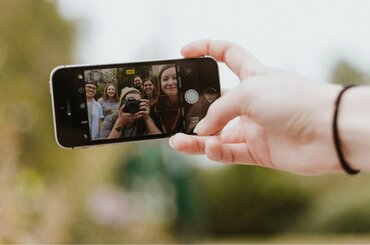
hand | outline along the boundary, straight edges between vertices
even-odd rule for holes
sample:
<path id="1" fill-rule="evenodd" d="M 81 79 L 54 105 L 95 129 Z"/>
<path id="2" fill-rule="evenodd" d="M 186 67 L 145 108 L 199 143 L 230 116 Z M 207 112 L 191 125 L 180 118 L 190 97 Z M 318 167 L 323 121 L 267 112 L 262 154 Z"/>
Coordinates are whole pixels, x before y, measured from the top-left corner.
<path id="1" fill-rule="evenodd" d="M 141 116 L 142 117 L 146 120 L 150 118 L 149 113 L 150 115 L 150 111 L 149 100 L 145 99 L 141 99 L 140 106 L 140 111 L 137 113 L 136 114 Z"/>
<path id="2" fill-rule="evenodd" d="M 134 114 L 130 113 L 124 112 L 124 109 L 125 105 L 123 104 L 120 109 L 119 118 L 118 116 L 117 123 L 115 124 L 121 125 L 119 126 L 126 127 L 131 126 L 134 122 L 134 121 L 143 116 L 140 113 L 140 112 Z"/>
<path id="3" fill-rule="evenodd" d="M 199 122 L 194 131 L 199 136 L 193 136 L 182 134 L 177 134 L 170 139 L 170 145 L 177 150 L 189 154 L 206 154 L 209 159 L 222 162 L 252 164 L 302 174 L 314 174 L 341 171 L 332 140 L 331 127 L 335 99 L 340 89 L 339 86 L 315 82 L 289 72 L 273 69 L 262 64 L 239 45 L 222 41 L 200 40 L 186 45 L 182 50 L 183 57 L 196 57 L 208 55 L 227 65 L 240 79 L 241 83 L 234 89 L 222 96 L 211 105 L 205 118 Z"/>

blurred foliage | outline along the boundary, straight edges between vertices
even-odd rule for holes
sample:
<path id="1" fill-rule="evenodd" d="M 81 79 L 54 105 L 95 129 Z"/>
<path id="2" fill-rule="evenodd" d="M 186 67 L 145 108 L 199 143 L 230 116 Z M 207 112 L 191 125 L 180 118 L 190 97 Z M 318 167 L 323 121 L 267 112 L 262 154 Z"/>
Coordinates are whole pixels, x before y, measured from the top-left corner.
<path id="1" fill-rule="evenodd" d="M 203 194 L 199 171 L 184 158 L 167 148 L 158 148 L 158 144 L 149 144 L 146 146 L 132 151 L 130 158 L 120 164 L 116 172 L 116 183 L 131 192 L 142 193 L 147 193 L 146 196 L 153 195 L 153 199 L 157 199 L 157 208 L 152 212 L 169 226 L 171 231 L 184 239 L 203 232 L 205 227 L 204 206 L 199 196 Z M 153 205 L 146 209 L 155 209 Z"/>
<path id="2" fill-rule="evenodd" d="M 370 84 L 370 79 L 363 72 L 357 69 L 347 61 L 345 60 L 340 60 L 335 66 L 332 73 L 332 83 L 344 85 L 348 85 L 352 84 L 361 85 Z"/>
<path id="3" fill-rule="evenodd" d="M 310 200 L 310 196 L 309 191 L 299 187 L 297 178 L 285 173 L 253 167 L 241 166 L 232 166 L 225 169 L 216 170 L 205 173 L 204 180 L 206 187 L 203 199 L 207 202 L 208 228 L 210 232 L 216 235 L 269 235 L 288 230 L 295 225 L 301 214 L 305 212 Z"/>
<path id="4" fill-rule="evenodd" d="M 337 175 L 328 175 L 315 177 L 316 184 L 309 184 L 310 188 L 315 191 L 311 198 L 309 207 L 301 218 L 295 230 L 293 231 L 303 233 L 327 234 L 346 233 L 370 233 L 370 227 L 369 223 L 370 217 L 370 196 L 367 189 L 363 187 L 370 185 L 369 174 L 363 173 L 354 179 L 353 176 Z M 306 184 L 311 181 L 306 178 Z"/>
<path id="5" fill-rule="evenodd" d="M 5 108 L 5 123 L 10 124 L 2 130 L 13 128 L 19 145 L 18 151 L 21 164 L 36 167 L 41 171 L 48 171 L 47 177 L 53 179 L 61 175 L 50 175 L 64 170 L 59 169 L 60 164 L 50 164 L 50 161 L 55 159 L 60 151 L 55 147 L 52 128 L 50 99 L 48 83 L 50 71 L 57 65 L 71 62 L 72 48 L 74 38 L 73 33 L 73 25 L 60 17 L 54 5 L 46 1 L 30 1 L 21 0 L 17 1 L 0 1 L 0 30 L 3 34 L 0 38 L 0 46 L 3 62 L 1 68 L 0 79 L 2 83 L 1 95 L 3 108 Z M 51 152 L 54 154 L 45 154 Z"/>
<path id="6" fill-rule="evenodd" d="M 90 188 L 104 180 L 104 172 L 101 168 L 106 162 L 105 158 L 99 157 L 100 152 L 96 150 L 83 152 L 62 150 L 55 142 L 53 130 L 52 115 L 48 83 L 50 71 L 57 65 L 72 63 L 75 34 L 73 23 L 62 18 L 58 12 L 55 2 L 51 1 L 25 0 L 0 0 L 0 74 L 0 111 L 3 116 L 0 122 L 0 133 L 2 137 L 0 144 L 0 216 L 0 243 L 52 243 L 74 241 L 69 232 L 75 220 L 76 214 L 84 207 L 85 198 Z"/>
<path id="7" fill-rule="evenodd" d="M 1 111 L 3 116 L 0 125 L 0 133 L 2 137 L 0 145 L 0 191 L 2 195 L 0 201 L 0 210 L 2 218 L 0 222 L 0 242 L 53 241 L 64 239 L 69 209 L 67 208 L 60 212 L 56 212 L 60 208 L 58 201 L 68 196 L 66 186 L 61 187 L 51 183 L 65 178 L 60 173 L 67 175 L 69 170 L 60 166 L 68 165 L 74 154 L 61 158 L 63 152 L 55 146 L 52 129 L 50 100 L 47 83 L 50 70 L 56 65 L 70 61 L 73 39 L 73 26 L 60 18 L 54 5 L 49 2 L 39 1 L 20 1 L 0 1 L 0 58 L 0 79 L 1 83 L 0 97 Z M 55 219 L 47 220 L 51 212 L 55 212 Z M 57 196 L 52 194 L 56 189 L 61 189 Z M 59 226 L 60 230 L 53 230 L 55 226 Z"/>

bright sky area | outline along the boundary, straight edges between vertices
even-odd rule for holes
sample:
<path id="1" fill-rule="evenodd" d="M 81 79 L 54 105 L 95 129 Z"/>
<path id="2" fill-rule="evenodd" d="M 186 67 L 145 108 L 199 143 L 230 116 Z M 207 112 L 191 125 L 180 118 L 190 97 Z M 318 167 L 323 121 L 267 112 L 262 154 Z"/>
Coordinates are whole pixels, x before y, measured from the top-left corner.
<path id="1" fill-rule="evenodd" d="M 276 67 L 291 70 L 319 81 L 329 81 L 331 68 L 340 59 L 345 59 L 364 70 L 368 69 L 370 62 L 370 0 L 278 0 L 192 0 L 182 1 L 160 0 L 111 0 L 107 1 L 97 0 L 59 0 L 60 11 L 68 18 L 79 21 L 78 30 L 78 44 L 75 57 L 77 63 L 119 63 L 161 59 L 180 58 L 179 51 L 184 44 L 192 40 L 203 38 L 221 39 L 236 42 L 242 45 L 264 63 Z M 239 81 L 222 65 L 220 70 L 222 87 L 234 87 Z"/>
<path id="2" fill-rule="evenodd" d="M 180 50 L 183 45 L 192 40 L 206 38 L 229 40 L 240 44 L 261 61 L 268 65 L 293 71 L 319 81 L 329 81 L 332 68 L 341 59 L 345 59 L 364 71 L 369 70 L 370 58 L 370 1 L 366 0 L 239 0 L 188 0 L 184 1 L 164 0 L 58 0 L 61 13 L 67 18 L 78 21 L 78 42 L 75 58 L 76 63 L 117 63 L 176 58 L 180 58 Z M 239 81 L 224 65 L 220 65 L 221 87 L 226 88 L 235 87 Z"/>

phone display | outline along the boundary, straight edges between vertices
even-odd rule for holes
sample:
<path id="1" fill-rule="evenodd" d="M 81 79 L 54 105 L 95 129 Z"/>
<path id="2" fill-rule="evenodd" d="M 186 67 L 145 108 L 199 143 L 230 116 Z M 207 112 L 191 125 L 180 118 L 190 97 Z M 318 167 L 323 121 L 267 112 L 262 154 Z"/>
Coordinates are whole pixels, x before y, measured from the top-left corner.
<path id="1" fill-rule="evenodd" d="M 168 137 L 179 132 L 193 134 L 193 129 L 206 114 L 209 107 L 220 95 L 220 87 L 217 63 L 212 58 L 194 58 L 188 59 L 142 62 L 126 64 L 118 64 L 83 66 L 67 66 L 55 68 L 52 73 L 50 82 L 52 98 L 56 139 L 59 145 L 65 148 L 71 148 L 95 145 L 153 139 Z"/>

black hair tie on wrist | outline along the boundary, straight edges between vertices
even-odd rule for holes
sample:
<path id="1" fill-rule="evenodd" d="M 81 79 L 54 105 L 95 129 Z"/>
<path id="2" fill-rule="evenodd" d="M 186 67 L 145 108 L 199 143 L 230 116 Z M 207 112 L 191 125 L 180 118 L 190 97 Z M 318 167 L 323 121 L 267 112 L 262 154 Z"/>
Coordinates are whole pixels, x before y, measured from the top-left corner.
<path id="1" fill-rule="evenodd" d="M 342 96 L 346 90 L 347 90 L 357 85 L 349 85 L 344 87 L 343 88 L 338 95 L 336 100 L 335 103 L 335 108 L 333 120 L 333 135 L 335 147 L 340 163 L 345 172 L 351 175 L 354 175 L 359 173 L 361 171 L 353 169 L 344 157 L 341 147 L 338 126 L 338 113 L 341 100 Z"/>

